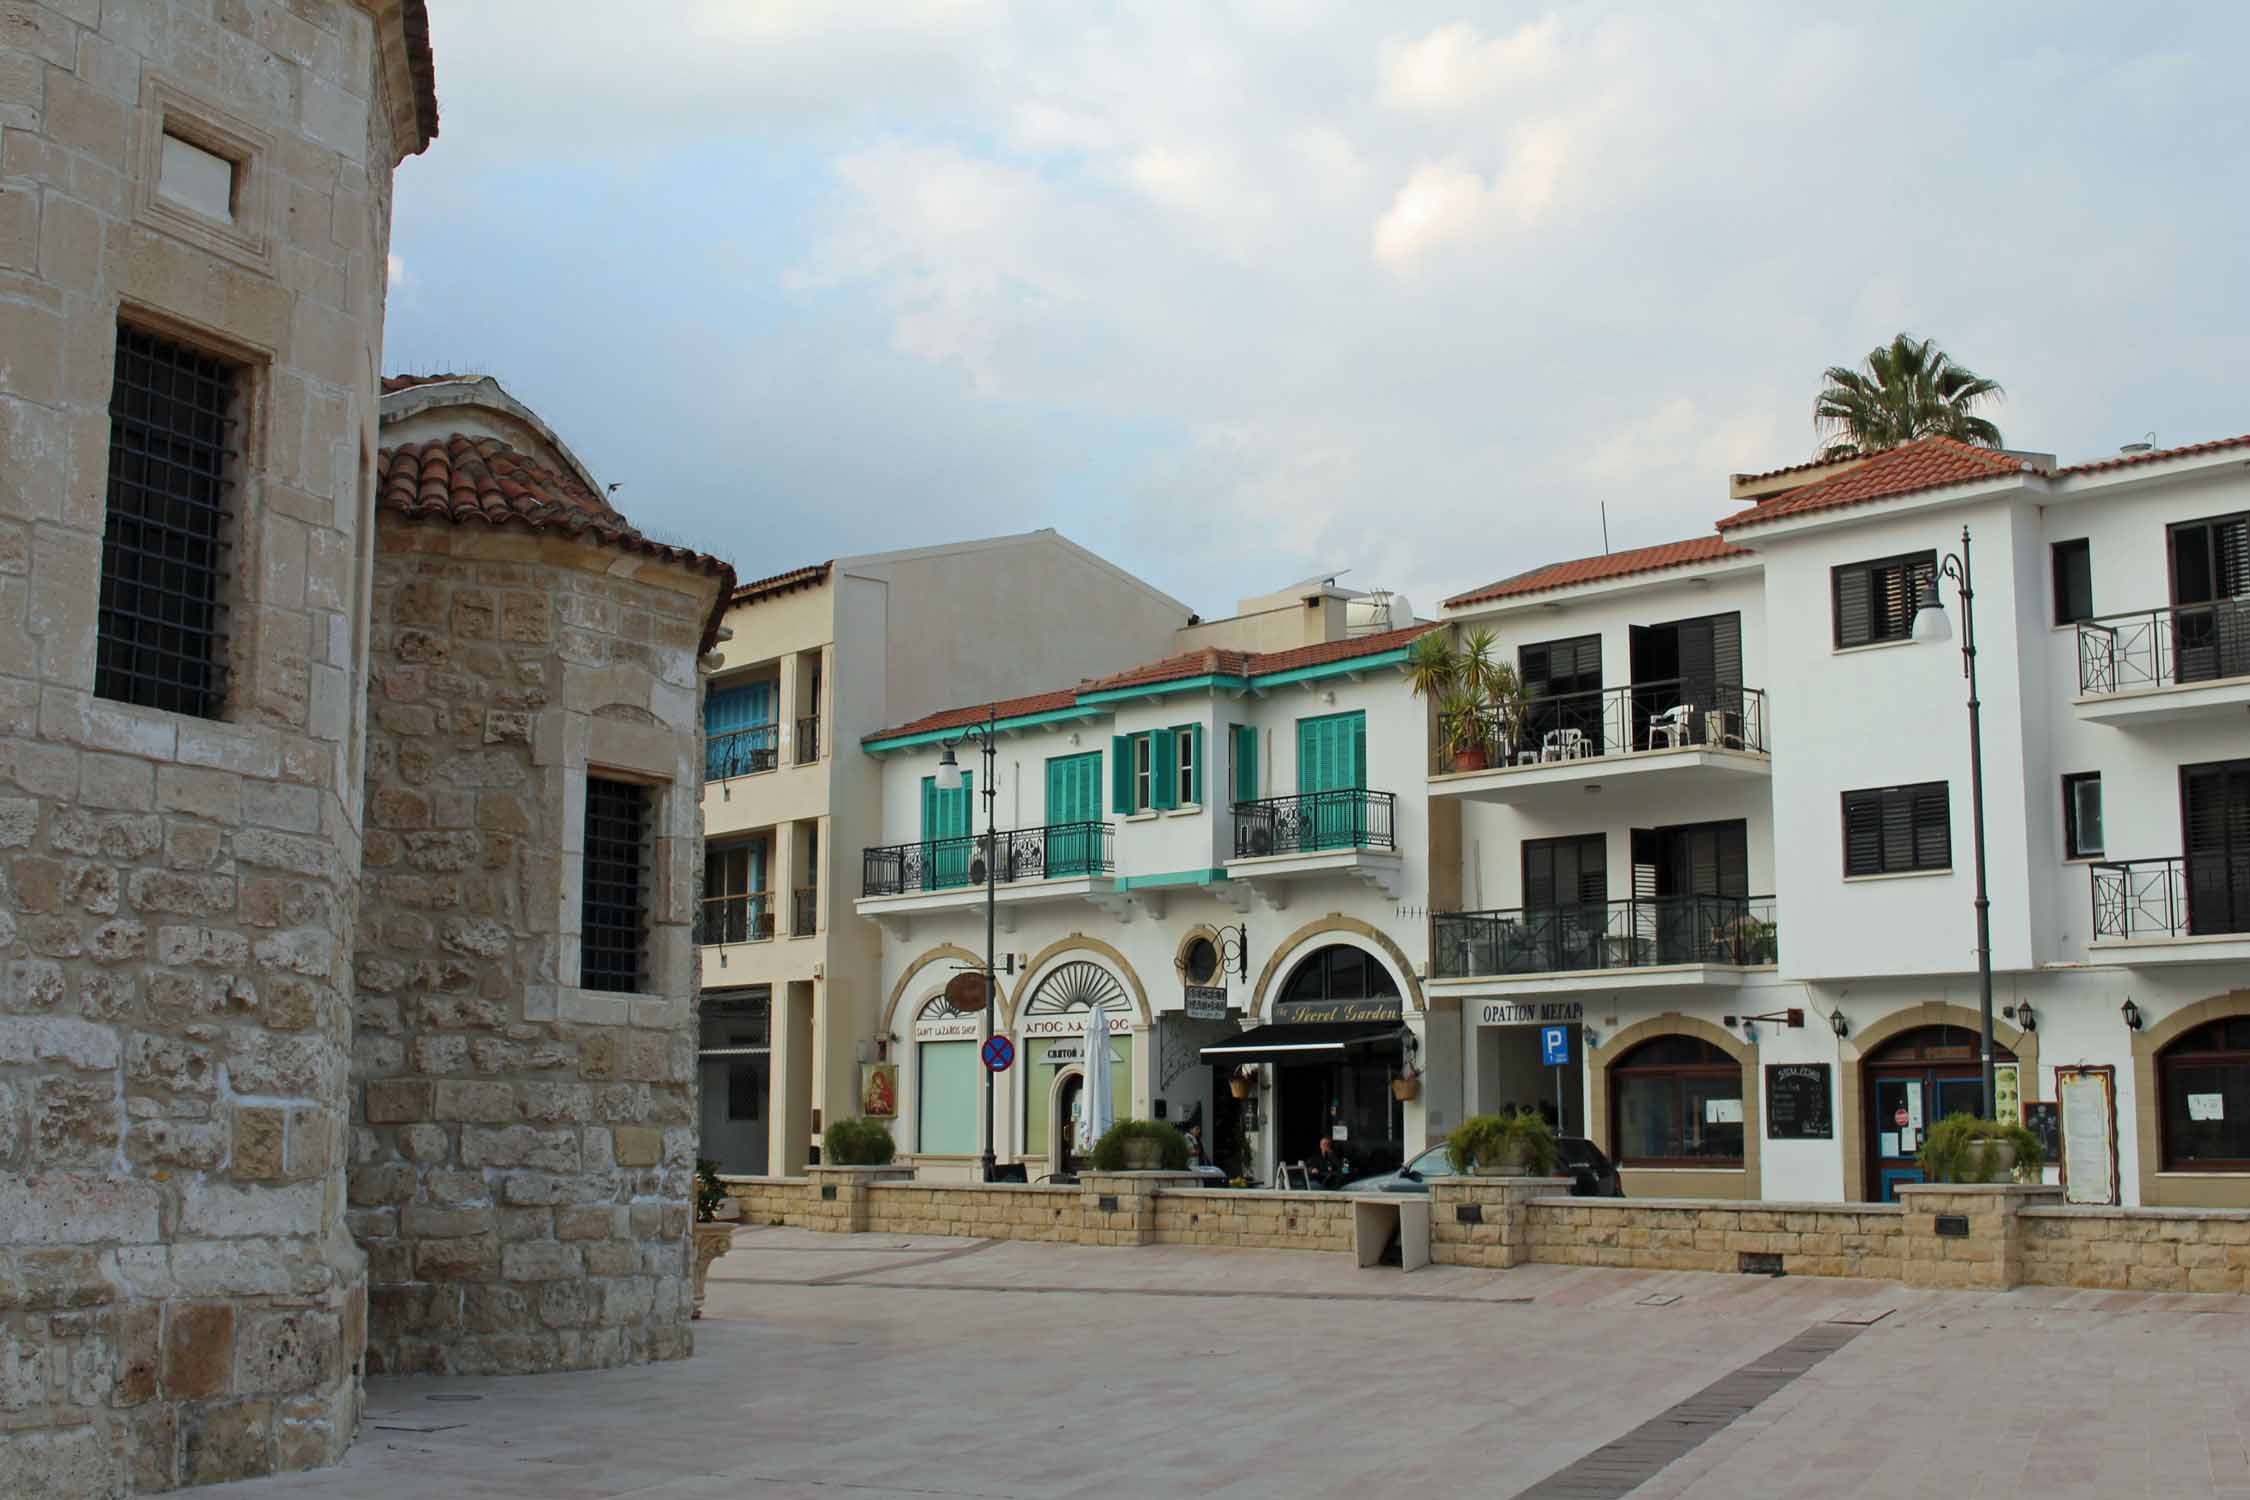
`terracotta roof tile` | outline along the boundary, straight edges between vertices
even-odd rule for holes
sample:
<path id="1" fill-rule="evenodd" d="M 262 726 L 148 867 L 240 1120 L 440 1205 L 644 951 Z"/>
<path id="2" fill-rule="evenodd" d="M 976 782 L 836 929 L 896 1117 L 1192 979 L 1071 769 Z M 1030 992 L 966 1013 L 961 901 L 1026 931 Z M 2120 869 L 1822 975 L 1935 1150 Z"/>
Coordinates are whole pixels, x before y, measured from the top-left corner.
<path id="1" fill-rule="evenodd" d="M 441 438 L 380 449 L 376 465 L 378 504 L 410 519 L 520 526 L 533 531 L 560 530 L 593 544 L 648 556 L 723 580 L 704 637 L 703 650 L 715 644 L 721 614 L 733 591 L 733 568 L 725 560 L 648 538 L 603 499 L 578 482 L 489 436 L 456 433 Z"/>
<path id="2" fill-rule="evenodd" d="M 738 604 L 753 602 L 759 599 L 787 593 L 798 588 L 816 586 L 828 580 L 833 564 L 832 560 L 789 570 L 741 584 L 734 590 L 731 602 Z"/>
<path id="3" fill-rule="evenodd" d="M 941 711 L 909 724 L 865 736 L 870 741 L 968 726 L 983 721 L 989 705 L 1003 718 L 1075 707 L 1082 694 L 1185 680 L 1208 675 L 1253 677 L 1398 649 L 1438 626 L 1427 622 L 1400 630 L 1266 653 L 1250 653 L 1209 648 L 1149 663 L 1103 678 L 1084 681 L 1078 688 Z"/>
<path id="4" fill-rule="evenodd" d="M 1721 519 L 1716 525 L 1722 532 L 1815 511 L 1851 506 L 1950 486 L 2024 473 L 2026 462 L 2014 456 L 1935 435 L 1874 454 L 1865 464 L 1825 481 L 1795 489 Z"/>
<path id="5" fill-rule="evenodd" d="M 436 139 L 439 133 L 439 114 L 435 88 L 435 70 L 426 0 L 402 0 L 401 19 L 406 41 L 408 68 L 414 84 L 419 129 L 425 144 Z"/>
<path id="6" fill-rule="evenodd" d="M 1444 600 L 1445 608 L 1454 608 L 1522 595 L 1686 566 L 1746 554 L 1746 550 L 1713 536 L 1599 555 L 1543 566 Z"/>
<path id="7" fill-rule="evenodd" d="M 380 394 L 385 395 L 427 384 L 478 380 L 486 377 L 460 373 L 433 373 L 429 374 L 406 374 L 385 376 L 380 379 Z"/>
<path id="8" fill-rule="evenodd" d="M 2250 446 L 2250 434 L 2246 434 L 2167 449 L 2128 454 L 2062 467 L 2055 471 L 2058 476 L 2107 472 L 2157 462 Z"/>
<path id="9" fill-rule="evenodd" d="M 1004 719 L 1071 708 L 1076 704 L 1077 690 L 1071 689 L 943 710 L 903 725 L 866 736 L 869 741 L 968 727 L 984 722 L 989 709 L 996 718 Z"/>

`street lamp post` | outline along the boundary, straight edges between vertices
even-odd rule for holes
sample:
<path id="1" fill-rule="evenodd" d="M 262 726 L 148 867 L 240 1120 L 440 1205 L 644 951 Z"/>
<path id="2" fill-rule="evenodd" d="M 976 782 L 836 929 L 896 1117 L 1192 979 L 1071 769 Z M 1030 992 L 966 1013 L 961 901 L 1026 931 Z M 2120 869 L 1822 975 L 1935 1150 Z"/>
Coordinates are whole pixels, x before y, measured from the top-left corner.
<path id="1" fill-rule="evenodd" d="M 995 1174 L 994 1127 L 994 1073 L 982 1060 L 985 1045 L 992 1038 L 997 998 L 995 958 L 996 930 L 996 888 L 998 853 L 996 822 L 996 711 L 989 708 L 986 723 L 954 740 L 945 741 L 934 781 L 938 789 L 949 792 L 961 789 L 963 778 L 953 748 L 964 740 L 976 740 L 983 754 L 984 777 L 982 790 L 987 816 L 984 857 L 985 885 L 985 938 L 984 999 L 980 1021 L 980 1067 L 982 1074 L 983 1130 L 979 1180 L 990 1184 Z"/>
<path id="2" fill-rule="evenodd" d="M 1964 525 L 1959 554 L 1945 556 L 1940 562 L 1940 575 L 1954 581 L 1962 608 L 1962 652 L 1967 682 L 1971 773 L 1977 959 L 1980 988 L 1980 1043 L 1983 1117 L 1992 1119 L 1996 1110 L 1993 999 L 1981 743 L 1981 712 L 1977 681 L 1970 532 Z M 1914 641 L 1940 644 L 1952 634 L 1942 604 L 1940 587 L 1934 584 L 1920 604 L 1912 627 Z"/>

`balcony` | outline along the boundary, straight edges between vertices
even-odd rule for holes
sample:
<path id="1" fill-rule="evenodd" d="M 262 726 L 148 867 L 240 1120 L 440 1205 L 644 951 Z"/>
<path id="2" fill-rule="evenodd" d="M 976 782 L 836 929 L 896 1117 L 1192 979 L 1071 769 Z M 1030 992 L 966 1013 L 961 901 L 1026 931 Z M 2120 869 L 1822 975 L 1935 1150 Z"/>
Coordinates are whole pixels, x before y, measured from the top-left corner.
<path id="1" fill-rule="evenodd" d="M 695 925 L 694 941 L 699 947 L 770 941 L 775 935 L 775 921 L 767 892 L 756 891 L 750 893 L 704 897 L 700 904 Z"/>
<path id="2" fill-rule="evenodd" d="M 2073 704 L 2081 720 L 2125 726 L 2239 713 L 2250 704 L 2250 601 L 2230 600 L 2099 617 L 2080 622 L 2077 628 L 2078 694 Z"/>
<path id="3" fill-rule="evenodd" d="M 1342 873 L 1396 895 L 1401 862 L 1396 846 L 1395 794 L 1361 788 L 1345 788 L 1239 802 L 1233 805 L 1233 857 L 1226 868 L 1230 881 L 1247 881 L 1275 909 L 1286 905 L 1286 890 L 1279 882 Z"/>
<path id="4" fill-rule="evenodd" d="M 1659 778 L 1667 789 L 1685 793 L 1771 777 L 1766 704 L 1763 690 L 1701 679 L 1671 679 L 1530 700 L 1519 713 L 1489 713 L 1484 717 L 1483 768 L 1458 770 L 1450 760 L 1432 766 L 1429 794 L 1497 803 L 1529 802 L 1557 791 L 1629 776 Z"/>
<path id="5" fill-rule="evenodd" d="M 774 770 L 778 763 L 778 725 L 767 723 L 740 730 L 706 736 L 705 781 L 716 782 Z"/>
<path id="6" fill-rule="evenodd" d="M 997 833 L 997 854 L 991 876 L 1003 923 L 1012 931 L 1010 908 L 1028 903 L 1063 900 L 1106 901 L 1114 891 L 1113 827 L 1104 822 L 1076 822 Z M 905 921 L 917 914 L 982 906 L 986 889 L 988 836 L 979 834 L 865 849 L 863 855 L 863 894 L 854 906 L 862 916 Z"/>
<path id="7" fill-rule="evenodd" d="M 791 935 L 798 937 L 813 936 L 817 930 L 818 914 L 818 887 L 798 887 L 792 894 L 792 912 Z"/>
<path id="8" fill-rule="evenodd" d="M 2089 868 L 2092 908 L 2092 951 L 2134 965 L 2157 963 L 2236 962 L 2250 958 L 2250 848 L 2219 853 L 2095 862 Z"/>
<path id="9" fill-rule="evenodd" d="M 820 741 L 821 721 L 818 715 L 802 716 L 796 720 L 794 753 L 796 765 L 808 765 L 817 761 L 820 754 Z"/>
<path id="10" fill-rule="evenodd" d="M 1429 975 L 1438 994 L 1533 994 L 1598 987 L 1611 990 L 1740 987 L 1747 972 L 1771 968 L 1779 961 L 1775 897 L 1697 895 L 1644 897 L 1552 907 L 1434 914 Z"/>

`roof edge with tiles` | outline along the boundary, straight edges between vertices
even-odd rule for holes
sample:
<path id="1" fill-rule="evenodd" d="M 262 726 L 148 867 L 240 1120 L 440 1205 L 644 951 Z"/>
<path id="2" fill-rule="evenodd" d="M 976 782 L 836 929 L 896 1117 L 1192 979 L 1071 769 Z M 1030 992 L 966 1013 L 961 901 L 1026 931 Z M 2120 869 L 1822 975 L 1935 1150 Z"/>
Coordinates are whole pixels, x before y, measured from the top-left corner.
<path id="1" fill-rule="evenodd" d="M 1544 565 L 1443 600 L 1442 608 L 1455 609 L 1538 593 L 1546 593 L 1688 568 L 1752 554 L 1715 536 L 1689 539 Z"/>
<path id="2" fill-rule="evenodd" d="M 1866 462 L 1820 482 L 1786 491 L 1718 521 L 1715 529 L 1726 534 L 1748 527 L 1947 489 L 2049 472 L 2053 466 L 2009 451 L 1982 448 L 1945 436 L 1929 436 L 1871 455 Z"/>
<path id="3" fill-rule="evenodd" d="M 828 581 L 834 565 L 832 560 L 796 568 L 739 584 L 733 591 L 730 602 L 737 605 L 748 604 L 789 593 L 799 589 L 816 587 Z"/>
<path id="4" fill-rule="evenodd" d="M 2164 449 L 2152 449 L 2146 452 L 2122 453 L 2111 457 L 2064 466 L 2053 471 L 2056 478 L 2107 473 L 2185 458 L 2190 458 L 2250 447 L 2250 433 Z"/>

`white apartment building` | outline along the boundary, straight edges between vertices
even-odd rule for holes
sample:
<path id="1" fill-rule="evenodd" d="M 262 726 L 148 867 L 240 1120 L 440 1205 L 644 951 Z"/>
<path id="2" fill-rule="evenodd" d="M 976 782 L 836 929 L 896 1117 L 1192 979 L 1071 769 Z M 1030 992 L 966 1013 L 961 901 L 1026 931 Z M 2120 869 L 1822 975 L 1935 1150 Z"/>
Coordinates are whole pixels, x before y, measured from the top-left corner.
<path id="1" fill-rule="evenodd" d="M 1405 695 L 1399 669 L 1421 624 L 1273 650 L 1202 648 L 1051 693 L 967 706 L 902 723 L 863 742 L 880 771 L 881 838 L 865 850 L 857 911 L 883 929 L 880 1021 L 871 1102 L 895 1112 L 894 1135 L 925 1175 L 969 1175 L 985 1144 L 978 1016 L 956 1013 L 944 998 L 948 980 L 985 962 L 983 858 L 993 856 L 1001 999 L 993 1027 L 1017 1044 L 1017 1065 L 997 1076 L 991 1141 L 998 1159 L 1033 1179 L 1073 1167 L 1072 1130 L 1084 1084 L 1087 1011 L 1102 1004 L 1113 1028 L 1108 1060 L 1116 1114 L 1200 1123 L 1214 1158 L 1261 1181 L 1278 1161 L 1312 1158 L 1323 1137 L 1367 1169 L 1391 1164 L 1458 1113 L 1453 1023 L 1430 1013 L 1423 987 L 1431 839 L 1422 787 L 1430 754 L 1423 713 Z M 1278 608 L 1305 616 L 1304 634 L 1351 627 L 1343 590 L 1310 587 Z M 1245 601 L 1237 637 L 1275 639 L 1270 601 Z M 935 768 L 950 744 L 966 776 L 957 792 L 939 789 Z M 1448 1060 L 1421 1091 L 1392 1086 L 1436 1055 Z M 989 719 L 995 728 L 991 769 L 970 732 Z M 986 843 L 988 787 L 998 836 Z"/>
<path id="2" fill-rule="evenodd" d="M 1549 566 L 1446 601 L 1447 628 L 1489 631 L 1530 695 L 1518 722 L 1493 731 L 1481 767 L 1439 762 L 1429 714 L 1400 671 L 1412 630 L 1281 650 L 1200 649 L 1098 682 L 905 720 L 861 744 L 879 766 L 880 830 L 863 851 L 856 909 L 883 929 L 867 1084 L 925 1172 L 967 1172 L 984 1142 L 975 1018 L 948 1011 L 944 982 L 983 961 L 983 768 L 972 743 L 956 746 L 970 785 L 947 795 L 933 781 L 942 749 L 995 712 L 1001 1030 L 1019 1049 L 996 1094 L 993 1149 L 1033 1177 L 1068 1168 L 1085 1008 L 1100 1000 L 1118 1028 L 1109 1063 L 1121 1113 L 1198 1121 L 1222 1165 L 1262 1182 L 1327 1138 L 1369 1170 L 1419 1150 L 1467 1112 L 1535 1106 L 1616 1157 L 1631 1195 L 1880 1201 L 1917 1176 L 1916 1147 L 1939 1118 L 1981 1106 L 1971 775 L 1960 598 L 1942 585 L 1950 642 L 1916 642 L 1915 614 L 1970 533 L 2000 1105 L 2046 1137 L 2073 1200 L 2157 1205 L 2250 1204 L 2250 437 L 2075 466 L 1931 439 L 1867 458 L 1734 479 L 1735 508 L 1708 537 Z"/>
<path id="3" fill-rule="evenodd" d="M 865 734 L 961 700 L 1010 692 L 1028 675 L 1055 681 L 1114 671 L 1164 652 L 1191 618 L 1188 608 L 1050 530 L 832 561 L 749 582 L 736 589 L 716 657 L 707 659 L 704 891 L 697 934 L 703 990 L 701 1151 L 731 1173 L 800 1172 L 816 1150 L 822 1118 L 856 1112 L 860 1064 L 868 1059 L 882 995 L 878 930 L 853 912 L 863 846 L 882 841 L 878 764 L 857 750 Z"/>
<path id="4" fill-rule="evenodd" d="M 2074 1201 L 2239 1206 L 2250 1202 L 2250 458 L 2250 454 L 2250 437 L 2073 466 L 1928 439 L 1871 458 L 1741 479 L 1718 536 L 1557 565 L 1446 601 L 1448 622 L 1490 629 L 1534 696 L 1520 733 L 1479 770 L 1433 769 L 1430 808 L 1459 808 L 1462 908 L 1431 917 L 1432 1010 L 1458 1009 L 1465 1109 L 1561 1096 L 1563 1120 L 1619 1158 L 1630 1195 L 1880 1200 L 1911 1179 L 1920 1133 L 1981 1099 L 1968 728 L 1958 597 L 1941 586 L 1953 636 L 1943 646 L 1913 640 L 1915 607 L 1970 532 L 2001 1101 L 2059 1146 L 2058 1176 Z M 1537 1031 L 1567 1027 L 1569 1065 L 1544 1066 Z"/>

